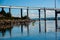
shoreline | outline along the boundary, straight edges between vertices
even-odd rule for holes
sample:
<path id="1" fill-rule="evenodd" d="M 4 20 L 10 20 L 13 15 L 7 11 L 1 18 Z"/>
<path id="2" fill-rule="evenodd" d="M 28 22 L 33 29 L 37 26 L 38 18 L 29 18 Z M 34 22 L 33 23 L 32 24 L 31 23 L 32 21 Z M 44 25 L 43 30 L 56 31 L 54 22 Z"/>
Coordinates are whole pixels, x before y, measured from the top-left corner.
<path id="1" fill-rule="evenodd" d="M 6 20 L 0 20 L 0 25 L 3 24 L 1 25 L 9 24 L 13 23 L 11 24 L 22 23 L 28 23 L 36 20 L 27 19 L 21 20 L 23 19 L 13 20 L 8 20 L 4 19 Z"/>

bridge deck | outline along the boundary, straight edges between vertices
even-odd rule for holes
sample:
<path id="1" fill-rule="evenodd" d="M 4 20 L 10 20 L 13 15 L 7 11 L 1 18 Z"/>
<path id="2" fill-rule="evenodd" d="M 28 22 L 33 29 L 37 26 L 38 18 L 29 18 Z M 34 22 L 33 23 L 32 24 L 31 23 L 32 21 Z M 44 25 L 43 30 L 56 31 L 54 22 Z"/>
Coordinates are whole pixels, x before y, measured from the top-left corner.
<path id="1" fill-rule="evenodd" d="M 0 8 L 14 8 L 15 10 L 15 8 L 19 9 L 20 8 L 25 9 L 36 10 L 41 9 L 42 10 L 46 9 L 47 10 L 60 10 L 60 8 L 50 8 L 38 7 L 32 7 L 20 6 L 0 6 Z"/>

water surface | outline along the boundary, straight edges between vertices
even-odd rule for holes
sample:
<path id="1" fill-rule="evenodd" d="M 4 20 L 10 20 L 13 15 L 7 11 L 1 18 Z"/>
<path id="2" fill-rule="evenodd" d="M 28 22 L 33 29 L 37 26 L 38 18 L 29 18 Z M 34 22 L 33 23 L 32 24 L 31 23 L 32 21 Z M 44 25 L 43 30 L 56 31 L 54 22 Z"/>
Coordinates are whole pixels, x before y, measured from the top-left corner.
<path id="1" fill-rule="evenodd" d="M 46 21 L 46 27 L 45 25 L 45 21 L 40 21 L 39 23 L 39 21 L 28 23 L 24 25 L 13 25 L 12 28 L 1 31 L 0 32 L 0 40 L 60 40 L 60 28 L 59 30 L 60 26 L 59 23 L 60 25 L 60 21 L 58 19 L 58 28 L 56 33 L 56 27 L 55 29 L 56 25 L 55 27 L 55 21 L 53 20 L 48 20 L 50 21 Z M 7 26 L 9 26 L 8 24 Z"/>

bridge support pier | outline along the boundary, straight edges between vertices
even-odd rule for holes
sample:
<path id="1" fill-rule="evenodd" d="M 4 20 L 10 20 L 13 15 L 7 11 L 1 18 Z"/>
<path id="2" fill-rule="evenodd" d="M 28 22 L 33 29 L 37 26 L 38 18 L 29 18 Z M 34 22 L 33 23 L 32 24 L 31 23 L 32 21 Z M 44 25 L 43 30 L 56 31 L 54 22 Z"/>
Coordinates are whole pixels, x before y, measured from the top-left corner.
<path id="1" fill-rule="evenodd" d="M 38 9 L 39 13 L 39 22 L 40 20 L 40 9 Z"/>
<path id="2" fill-rule="evenodd" d="M 2 8 L 2 12 L 4 9 L 5 8 Z"/>
<path id="3" fill-rule="evenodd" d="M 9 8 L 9 13 L 11 13 L 11 8 Z"/>
<path id="4" fill-rule="evenodd" d="M 11 8 L 9 8 L 9 13 L 11 14 Z M 11 20 L 11 15 L 10 17 Z"/>
<path id="5" fill-rule="evenodd" d="M 22 12 L 22 7 L 21 10 L 21 19 L 23 17 Z"/>
<path id="6" fill-rule="evenodd" d="M 29 17 L 28 11 L 29 9 L 27 7 L 27 17 Z"/>
<path id="7" fill-rule="evenodd" d="M 39 15 L 39 34 L 41 32 L 41 28 L 40 21 L 40 9 L 38 9 Z"/>
<path id="8" fill-rule="evenodd" d="M 46 9 L 44 7 L 44 14 L 45 26 L 45 33 L 46 31 Z"/>
<path id="9" fill-rule="evenodd" d="M 55 29 L 57 33 L 57 11 L 55 9 L 55 24 L 56 28 L 55 26 L 56 29 Z"/>

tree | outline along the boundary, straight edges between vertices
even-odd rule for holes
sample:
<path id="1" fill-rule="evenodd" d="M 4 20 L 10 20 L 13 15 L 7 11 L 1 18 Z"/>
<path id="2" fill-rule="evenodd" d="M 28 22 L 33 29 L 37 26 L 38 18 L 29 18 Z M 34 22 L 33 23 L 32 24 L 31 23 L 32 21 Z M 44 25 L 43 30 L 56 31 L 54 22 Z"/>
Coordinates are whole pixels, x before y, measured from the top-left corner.
<path id="1" fill-rule="evenodd" d="M 10 18 L 12 16 L 11 13 L 8 12 L 6 15 L 6 17 Z"/>
<path id="2" fill-rule="evenodd" d="M 3 8 L 0 13 L 5 17 L 6 15 L 6 13 Z"/>
<path id="3" fill-rule="evenodd" d="M 25 17 L 22 17 L 22 19 L 31 19 L 27 16 L 23 16 Z"/>

